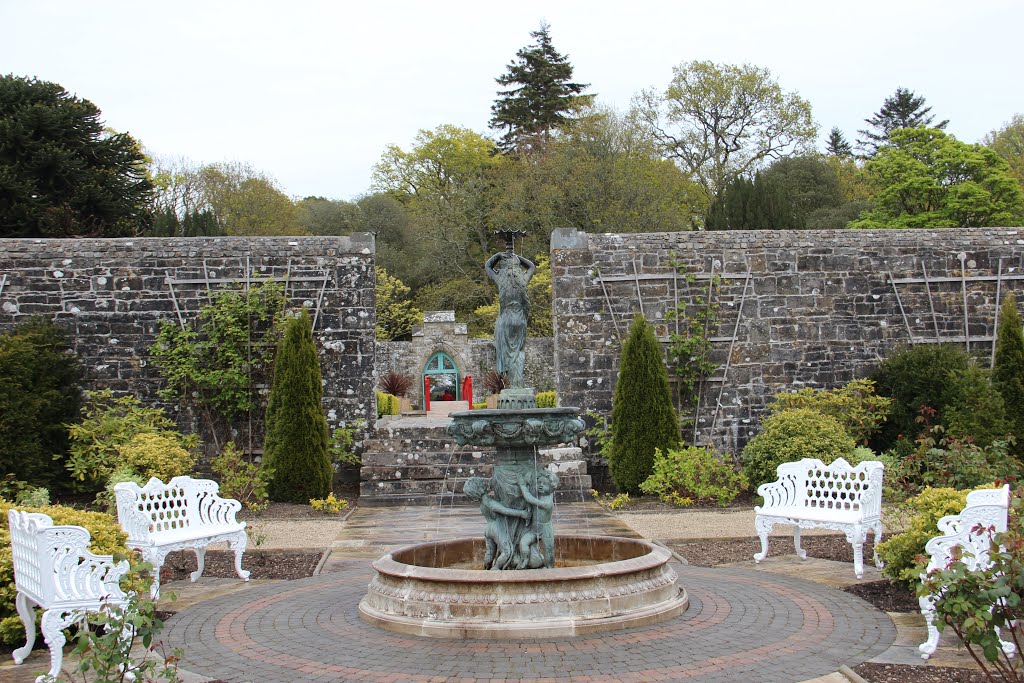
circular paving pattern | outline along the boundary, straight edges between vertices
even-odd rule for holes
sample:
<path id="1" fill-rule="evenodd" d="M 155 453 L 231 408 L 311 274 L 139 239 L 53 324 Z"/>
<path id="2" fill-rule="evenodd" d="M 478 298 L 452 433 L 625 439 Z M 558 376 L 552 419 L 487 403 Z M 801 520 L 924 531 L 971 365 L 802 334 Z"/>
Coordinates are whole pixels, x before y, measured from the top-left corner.
<path id="1" fill-rule="evenodd" d="M 685 615 L 661 624 L 597 636 L 544 640 L 494 641 L 447 640 L 395 635 L 363 623 L 356 610 L 372 574 L 368 561 L 351 561 L 340 564 L 340 571 L 296 581 L 249 588 L 187 608 L 169 620 L 164 636 L 169 646 L 185 648 L 182 669 L 235 682 L 362 681 L 369 683 L 411 682 L 544 681 L 612 682 L 616 681 L 797 682 L 834 672 L 842 663 L 852 667 L 884 651 L 895 639 L 895 629 L 889 617 L 849 594 L 813 583 L 760 571 L 675 567 L 691 599 Z"/>

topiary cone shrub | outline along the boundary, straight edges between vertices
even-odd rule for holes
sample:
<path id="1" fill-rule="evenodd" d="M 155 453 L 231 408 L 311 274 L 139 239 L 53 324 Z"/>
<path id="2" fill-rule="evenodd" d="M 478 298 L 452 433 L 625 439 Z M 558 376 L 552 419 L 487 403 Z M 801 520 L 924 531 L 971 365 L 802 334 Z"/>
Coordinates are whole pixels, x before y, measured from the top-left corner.
<path id="1" fill-rule="evenodd" d="M 322 407 L 322 382 L 316 346 L 313 340 L 308 314 L 304 310 L 300 316 L 288 320 L 283 338 L 278 347 L 266 416 L 266 434 L 264 448 L 265 466 L 274 471 L 268 489 L 271 500 L 307 504 L 310 499 L 326 497 L 331 491 L 332 470 L 328 447 L 327 423 Z"/>
<path id="2" fill-rule="evenodd" d="M 1003 302 L 1000 309 L 998 335 L 992 375 L 992 381 L 1004 399 L 1009 425 L 1017 441 L 1015 449 L 1019 460 L 1024 452 L 1024 335 L 1015 295 L 1011 292 Z"/>
<path id="3" fill-rule="evenodd" d="M 678 424 L 672 405 L 667 371 L 660 346 L 651 327 L 641 315 L 636 315 L 623 348 L 613 401 L 612 424 L 612 439 L 609 463 L 613 480 L 620 491 L 627 493 L 640 492 L 640 485 L 652 474 L 656 449 L 667 451 L 678 446 Z"/>

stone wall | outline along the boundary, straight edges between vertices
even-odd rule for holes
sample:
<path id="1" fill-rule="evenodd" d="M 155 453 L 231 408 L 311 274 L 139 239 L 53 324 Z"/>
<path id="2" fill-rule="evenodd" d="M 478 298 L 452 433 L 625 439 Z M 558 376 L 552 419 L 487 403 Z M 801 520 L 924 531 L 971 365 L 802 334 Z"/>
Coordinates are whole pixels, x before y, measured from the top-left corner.
<path id="1" fill-rule="evenodd" d="M 48 317 L 67 329 L 85 367 L 89 386 L 133 394 L 155 403 L 162 381 L 147 357 L 161 321 L 190 323 L 209 298 L 209 292 L 269 277 L 286 283 L 290 304 L 306 306 L 315 318 L 314 336 L 321 350 L 321 366 L 324 378 L 324 406 L 332 425 L 360 417 L 372 424 L 375 414 L 372 372 L 375 354 L 374 240 L 370 234 L 359 234 L 348 237 L 251 238 L 243 237 L 170 239 L 160 238 L 66 240 L 0 240 L 0 330 L 7 329 L 35 314 Z"/>
<path id="2" fill-rule="evenodd" d="M 720 367 L 703 388 L 697 422 L 698 439 L 735 454 L 753 434 L 766 402 L 777 392 L 808 386 L 828 389 L 867 374 L 898 344 L 946 341 L 961 344 L 988 357 L 992 345 L 996 294 L 1020 290 L 1024 273 L 1024 229 L 967 229 L 863 231 L 749 231 L 590 235 L 569 229 L 554 232 L 551 243 L 554 296 L 555 368 L 560 403 L 609 414 L 621 347 L 634 314 L 642 312 L 665 342 L 677 323 L 666 316 L 678 301 L 692 306 L 713 272 L 727 278 L 719 297 L 721 323 L 714 339 L 713 358 Z M 698 278 L 692 284 L 675 275 L 674 261 Z"/>

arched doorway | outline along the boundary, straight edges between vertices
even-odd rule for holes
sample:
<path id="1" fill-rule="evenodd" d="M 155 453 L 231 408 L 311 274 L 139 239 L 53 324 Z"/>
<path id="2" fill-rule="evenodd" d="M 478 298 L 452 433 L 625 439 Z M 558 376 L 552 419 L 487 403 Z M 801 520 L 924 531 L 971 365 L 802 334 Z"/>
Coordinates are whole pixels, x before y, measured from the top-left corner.
<path id="1" fill-rule="evenodd" d="M 424 366 L 423 375 L 430 378 L 430 401 L 461 400 L 460 373 L 457 365 L 452 357 L 444 352 L 437 352 L 432 355 Z"/>

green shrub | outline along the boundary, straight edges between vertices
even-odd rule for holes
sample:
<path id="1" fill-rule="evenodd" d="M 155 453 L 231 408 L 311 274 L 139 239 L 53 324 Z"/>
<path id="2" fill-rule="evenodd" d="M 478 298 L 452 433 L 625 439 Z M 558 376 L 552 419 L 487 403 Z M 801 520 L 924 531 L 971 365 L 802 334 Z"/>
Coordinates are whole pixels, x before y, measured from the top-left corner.
<path id="1" fill-rule="evenodd" d="M 919 434 L 911 451 L 903 453 L 890 452 L 892 456 L 886 460 L 885 484 L 889 500 L 899 501 L 919 493 L 927 487 L 951 487 L 955 489 L 967 489 L 979 486 L 987 482 L 1017 477 L 1020 473 L 1020 463 L 1009 454 L 1009 441 L 996 440 L 987 446 L 980 446 L 970 439 L 962 439 L 948 434 L 942 425 L 928 424 L 933 411 L 926 409 L 921 412 L 925 429 Z"/>
<path id="2" fill-rule="evenodd" d="M 176 476 L 188 474 L 195 464 L 195 456 L 181 445 L 181 439 L 176 433 L 140 433 L 132 437 L 130 441 L 117 447 L 117 451 L 124 464 L 147 480 L 153 476 L 165 482 Z"/>
<path id="3" fill-rule="evenodd" d="M 735 471 L 731 463 L 716 456 L 711 450 L 699 447 L 690 446 L 663 452 L 659 449 L 655 452 L 654 473 L 640 485 L 641 490 L 647 493 L 657 495 L 662 501 L 682 507 L 710 502 L 724 507 L 733 501 L 737 495 L 747 488 L 747 482 L 744 475 Z"/>
<path id="4" fill-rule="evenodd" d="M 232 442 L 228 442 L 217 457 L 211 461 L 211 469 L 219 483 L 219 492 L 221 496 L 238 500 L 247 510 L 258 512 L 265 509 L 268 501 L 268 488 L 272 473 L 267 467 L 246 458 L 240 449 Z"/>
<path id="5" fill-rule="evenodd" d="M 333 472 L 327 444 L 328 439 L 326 418 L 322 406 L 322 377 L 308 314 L 304 309 L 300 315 L 287 321 L 284 336 L 278 348 L 268 403 L 264 452 L 266 465 L 273 471 L 268 492 L 272 500 L 307 504 L 310 499 L 326 497 L 331 491 Z"/>
<path id="6" fill-rule="evenodd" d="M 63 333 L 50 322 L 40 318 L 35 318 L 0 336 L 0 472 L 12 473 L 16 479 L 52 488 L 67 488 L 64 461 L 68 448 L 68 424 L 78 420 L 81 400 L 80 385 L 82 369 L 77 357 L 71 353 Z"/>
<path id="7" fill-rule="evenodd" d="M 128 465 L 119 465 L 109 477 L 105 486 L 104 490 L 97 494 L 95 501 L 95 505 L 110 514 L 116 515 L 116 496 L 114 488 L 117 484 L 128 482 L 135 483 L 141 487 L 147 483 L 148 479 L 139 474 Z"/>
<path id="8" fill-rule="evenodd" d="M 377 407 L 378 419 L 386 415 L 396 415 L 400 414 L 400 402 L 398 398 L 392 395 L 379 391 L 376 392 L 377 400 Z"/>
<path id="9" fill-rule="evenodd" d="M 925 546 L 928 541 L 939 533 L 937 523 L 940 518 L 947 515 L 958 514 L 966 504 L 967 490 L 961 491 L 950 488 L 926 488 L 919 494 L 908 500 L 904 509 L 897 512 L 904 515 L 904 531 L 893 536 L 879 544 L 876 549 L 880 558 L 885 564 L 882 573 L 894 581 L 904 583 L 912 588 L 919 582 L 920 570 L 917 565 L 917 557 L 925 553 Z"/>
<path id="10" fill-rule="evenodd" d="M 537 408 L 553 408 L 557 407 L 557 394 L 555 391 L 539 392 L 535 398 Z"/>
<path id="11" fill-rule="evenodd" d="M 1017 440 L 1017 448 L 1018 458 L 1024 451 L 1024 334 L 1017 308 L 1016 297 L 1011 292 L 1002 303 L 999 320 L 999 327 L 992 381 L 1002 396 L 1006 407 L 1008 425 Z"/>
<path id="12" fill-rule="evenodd" d="M 892 404 L 892 399 L 876 394 L 873 380 L 860 379 L 852 381 L 840 388 L 826 391 L 809 388 L 804 388 L 794 392 L 777 394 L 768 408 L 772 412 L 802 408 L 810 408 L 833 417 L 843 425 L 858 444 L 866 444 L 869 437 L 880 428 L 886 419 Z"/>
<path id="13" fill-rule="evenodd" d="M 36 508 L 17 506 L 21 510 L 44 513 L 52 518 L 54 525 L 77 525 L 88 529 L 91 535 L 90 550 L 97 554 L 128 553 L 125 544 L 127 537 L 114 517 L 104 513 L 82 511 L 62 506 L 47 506 Z M 8 511 L 15 505 L 0 498 L 0 642 L 7 645 L 24 644 L 24 628 L 17 614 L 15 605 L 16 591 L 14 580 L 13 563 L 8 521 Z"/>
<path id="14" fill-rule="evenodd" d="M 760 432 L 746 444 L 741 456 L 744 474 L 752 487 L 776 480 L 778 465 L 806 458 L 817 458 L 828 464 L 840 457 L 847 458 L 857 444 L 836 418 L 809 408 L 798 408 L 774 413 L 762 422 Z"/>
<path id="15" fill-rule="evenodd" d="M 922 406 L 936 410 L 940 424 L 959 437 L 971 437 L 984 446 L 995 438 L 1005 438 L 1007 426 L 1001 423 L 1005 416 L 1005 409 L 992 388 L 988 373 L 977 367 L 969 355 L 959 346 L 947 344 L 925 344 L 900 350 L 885 360 L 872 375 L 878 394 L 893 398 L 890 418 L 871 441 L 875 450 L 884 451 L 894 447 L 901 436 L 911 438 L 919 432 L 918 419 Z"/>
<path id="16" fill-rule="evenodd" d="M 185 473 L 191 466 L 191 462 L 180 472 L 185 459 L 180 453 L 196 446 L 198 439 L 195 435 L 183 436 L 176 429 L 175 423 L 165 415 L 162 409 L 143 406 L 139 400 L 132 396 L 114 397 L 110 390 L 89 393 L 82 422 L 70 426 L 71 446 L 67 467 L 73 478 L 90 490 L 102 489 L 111 474 L 119 465 L 126 464 L 125 454 L 131 457 L 140 470 Z M 174 448 L 174 454 L 165 457 L 158 452 L 163 447 Z M 141 435 L 151 435 L 159 438 L 135 440 Z"/>
<path id="17" fill-rule="evenodd" d="M 361 457 L 357 450 L 356 433 L 366 428 L 366 420 L 358 419 L 349 426 L 340 426 L 334 429 L 329 438 L 328 445 L 330 455 L 333 463 L 358 467 L 362 465 Z"/>
<path id="18" fill-rule="evenodd" d="M 636 315 L 623 349 L 613 402 L 610 468 L 613 479 L 619 490 L 626 493 L 635 493 L 652 473 L 655 449 L 669 450 L 678 444 L 678 426 L 673 409 L 667 371 L 660 346 L 651 327 L 641 315 Z"/>

